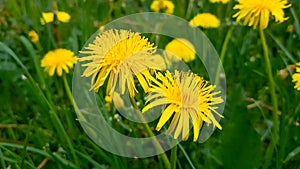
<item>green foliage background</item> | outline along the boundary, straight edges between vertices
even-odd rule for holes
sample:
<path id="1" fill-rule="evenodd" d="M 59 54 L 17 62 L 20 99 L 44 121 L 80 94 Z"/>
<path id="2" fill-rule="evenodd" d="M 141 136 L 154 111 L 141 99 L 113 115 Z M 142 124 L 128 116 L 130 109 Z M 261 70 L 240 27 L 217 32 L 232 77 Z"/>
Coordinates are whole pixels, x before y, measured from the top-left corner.
<path id="1" fill-rule="evenodd" d="M 92 142 L 84 132 L 78 122 L 73 108 L 67 97 L 62 77 L 49 77 L 39 66 L 40 59 L 49 51 L 58 47 L 52 31 L 51 24 L 40 25 L 41 12 L 52 10 L 52 0 L 0 0 L 0 98 L 0 168 L 37 168 L 43 160 L 47 161 L 44 168 L 164 168 L 160 158 L 156 157 L 141 159 L 119 157 L 103 150 Z M 203 30 L 220 53 L 225 37 L 229 29 L 233 29 L 223 64 L 226 73 L 227 87 L 227 101 L 224 113 L 225 118 L 221 120 L 222 131 L 216 130 L 210 139 L 203 144 L 195 143 L 190 140 L 181 143 L 177 153 L 177 168 L 209 168 L 242 169 L 262 168 L 266 151 L 272 137 L 271 129 L 272 125 L 271 111 L 263 105 L 271 105 L 271 101 L 262 49 L 258 31 L 235 22 L 232 18 L 234 1 L 225 4 L 211 4 L 207 0 L 203 1 L 189 0 L 173 0 L 175 7 L 174 15 L 190 20 L 196 14 L 202 12 L 211 12 L 221 19 L 221 26 L 216 29 L 209 29 Z M 272 20 L 266 32 L 266 36 L 275 80 L 280 113 L 280 138 L 269 168 L 283 168 L 300 169 L 300 92 L 295 90 L 291 78 L 292 70 L 285 79 L 278 75 L 279 70 L 300 61 L 300 28 L 299 24 L 300 10 L 300 0 L 291 0 L 292 7 L 285 10 L 288 20 L 281 24 L 276 24 Z M 59 29 L 62 46 L 78 54 L 88 38 L 101 26 L 117 18 L 134 13 L 150 11 L 151 0 L 57 0 L 59 10 L 70 13 L 71 19 L 70 23 L 59 23 Z M 112 125 L 122 131 L 126 131 L 128 127 L 133 130 L 135 136 L 143 136 L 143 130 L 137 125 L 129 124 L 125 121 L 112 120 Z M 33 29 L 39 34 L 40 44 L 31 44 L 27 32 Z M 163 37 L 158 46 L 163 48 L 170 39 Z M 190 63 L 191 70 L 197 70 L 200 66 Z M 54 105 L 56 113 L 49 109 L 48 104 Z M 290 32 L 286 31 L 289 25 L 293 25 L 294 29 Z M 71 84 L 72 73 L 66 76 Z M 45 102 L 44 96 L 48 99 L 50 103 Z M 50 120 L 57 118 L 55 123 Z M 169 157 L 171 152 L 166 152 Z"/>

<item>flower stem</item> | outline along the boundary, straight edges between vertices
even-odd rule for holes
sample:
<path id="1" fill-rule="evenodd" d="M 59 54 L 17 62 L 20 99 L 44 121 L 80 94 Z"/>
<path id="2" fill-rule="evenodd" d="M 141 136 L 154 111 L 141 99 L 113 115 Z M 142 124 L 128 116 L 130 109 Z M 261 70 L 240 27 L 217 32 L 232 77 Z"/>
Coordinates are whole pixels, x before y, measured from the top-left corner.
<path id="1" fill-rule="evenodd" d="M 275 88 L 275 83 L 273 77 L 271 64 L 268 53 L 268 47 L 266 42 L 265 35 L 263 29 L 260 28 L 260 35 L 262 43 L 263 50 L 265 59 L 267 72 L 268 76 L 270 90 L 272 103 L 273 111 L 273 126 L 272 139 L 270 144 L 266 151 L 265 162 L 263 168 L 268 168 L 269 165 L 271 161 L 274 149 L 275 149 L 279 139 L 279 119 L 277 114 L 278 110 L 278 106 L 276 93 Z"/>
<path id="2" fill-rule="evenodd" d="M 170 169 L 171 169 L 171 165 L 169 160 L 166 154 L 163 150 L 160 144 L 156 138 L 154 134 L 146 121 L 142 115 L 141 112 L 138 112 L 137 114 L 139 117 L 144 123 L 143 123 L 145 128 L 148 135 L 153 138 L 153 142 L 155 146 L 159 151 L 163 152 L 163 153 L 159 155 L 165 164 L 165 168 Z M 139 110 L 138 106 L 135 103 L 135 99 L 130 97 L 131 102 L 133 106 L 136 110 Z"/>
<path id="3" fill-rule="evenodd" d="M 63 74 L 63 80 L 64 86 L 66 90 L 67 95 L 70 100 L 70 101 L 74 108 L 77 113 L 78 108 L 75 102 L 70 89 L 67 79 L 65 74 Z M 79 164 L 78 161 L 77 157 L 75 153 L 75 151 L 73 147 L 71 141 L 70 143 L 70 139 L 68 140 L 67 140 L 71 150 L 71 152 L 76 163 L 77 164 Z M 65 132 L 64 134 L 66 134 Z"/>
<path id="4" fill-rule="evenodd" d="M 230 39 L 232 35 L 233 29 L 233 27 L 230 27 L 229 30 L 228 30 L 224 41 L 223 44 L 220 55 L 220 62 L 217 68 L 216 76 L 215 78 L 215 82 L 214 82 L 217 87 L 219 85 L 219 81 L 220 77 L 221 66 L 224 60 L 228 45 Z"/>
<path id="5" fill-rule="evenodd" d="M 58 23 L 55 21 L 52 25 L 53 33 L 55 37 L 56 45 L 59 47 L 61 47 L 61 41 L 59 31 Z M 57 12 L 58 10 L 57 3 L 58 2 L 54 1 L 52 3 L 52 10 Z M 55 15 L 56 21 L 57 19 L 57 15 Z"/>
<path id="6" fill-rule="evenodd" d="M 63 80 L 64 86 L 66 90 L 67 94 L 68 97 L 76 112 L 78 112 L 79 109 L 74 99 L 70 88 L 68 82 L 66 78 L 66 77 L 65 73 L 63 76 Z"/>

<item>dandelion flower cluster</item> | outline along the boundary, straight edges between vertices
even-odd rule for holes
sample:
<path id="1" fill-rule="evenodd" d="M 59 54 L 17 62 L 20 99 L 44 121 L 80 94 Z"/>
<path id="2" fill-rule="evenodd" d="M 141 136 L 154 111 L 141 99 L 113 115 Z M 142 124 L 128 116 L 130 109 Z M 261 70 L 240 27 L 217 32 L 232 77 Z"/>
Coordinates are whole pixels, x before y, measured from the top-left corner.
<path id="1" fill-rule="evenodd" d="M 141 110 L 144 113 L 157 106 L 166 106 L 162 113 L 156 128 L 158 132 L 173 115 L 172 120 L 166 134 L 174 133 L 175 140 L 181 135 L 183 140 L 187 140 L 189 135 L 189 123 L 191 122 L 194 132 L 194 142 L 198 139 L 201 128 L 204 123 L 222 129 L 215 116 L 222 117 L 217 111 L 217 105 L 223 102 L 222 98 L 217 95 L 221 92 L 214 92 L 215 86 L 209 85 L 207 81 L 190 72 L 180 72 L 176 70 L 174 74 L 170 73 L 166 68 L 164 60 L 160 55 L 156 54 L 156 47 L 144 37 L 137 33 L 126 30 L 116 30 L 114 29 L 100 32 L 93 41 L 86 46 L 83 51 L 79 52 L 83 55 L 79 60 L 85 69 L 81 77 L 91 77 L 91 88 L 96 92 L 107 82 L 105 99 L 109 108 L 113 100 L 119 106 L 124 106 L 124 102 L 120 96 L 128 91 L 132 99 L 138 91 L 135 85 L 134 76 L 136 76 L 137 81 L 148 95 L 146 99 L 146 106 Z M 189 60 L 195 58 L 195 50 L 191 43 L 184 39 L 179 38 L 172 41 L 167 49 L 185 59 Z M 177 47 L 180 52 L 173 50 Z"/>
<path id="2" fill-rule="evenodd" d="M 50 23 L 54 21 L 54 16 L 56 15 L 58 21 L 66 23 L 69 22 L 69 21 L 71 17 L 68 13 L 59 11 L 55 11 L 57 12 L 43 12 L 42 15 L 42 19 L 41 17 L 40 21 L 43 26 L 46 23 Z"/>
<path id="3" fill-rule="evenodd" d="M 32 30 L 28 32 L 28 35 L 30 39 L 33 43 L 35 43 L 39 41 L 39 37 L 37 33 L 33 30 Z"/>
<path id="4" fill-rule="evenodd" d="M 194 60 L 196 56 L 195 52 L 195 48 L 194 47 L 188 40 L 182 38 L 178 38 L 171 41 L 171 42 L 167 44 L 165 50 L 184 60 L 186 62 L 188 62 Z"/>
<path id="5" fill-rule="evenodd" d="M 156 80 L 154 80 L 150 90 L 151 92 L 146 102 L 147 105 L 143 108 L 142 112 L 145 112 L 150 109 L 156 106 L 162 105 L 166 105 L 166 107 L 163 111 L 155 130 L 160 130 L 165 123 L 173 116 L 172 120 L 166 133 L 170 133 L 174 132 L 174 138 L 177 139 L 181 133 L 181 135 L 183 140 L 187 140 L 189 135 L 189 125 L 190 121 L 193 126 L 194 132 L 194 136 L 193 140 L 197 141 L 203 122 L 207 123 L 222 129 L 222 128 L 213 115 L 215 114 L 220 117 L 223 116 L 216 112 L 217 106 L 215 105 L 223 102 L 222 97 L 215 97 L 221 92 L 213 92 L 215 86 L 210 85 L 205 81 L 197 75 L 190 72 L 183 72 L 175 71 L 175 74 L 171 74 L 168 70 L 164 76 L 161 72 L 156 73 Z"/>
<path id="6" fill-rule="evenodd" d="M 220 25 L 220 20 L 214 15 L 210 13 L 200 13 L 202 14 L 198 14 L 189 22 L 191 26 L 197 27 L 200 26 L 204 28 L 218 28 Z"/>
<path id="7" fill-rule="evenodd" d="M 284 13 L 283 9 L 291 6 L 291 5 L 290 3 L 289 5 L 287 0 L 238 0 L 239 4 L 235 5 L 233 9 L 237 9 L 239 10 L 235 15 L 234 13 L 233 18 L 237 18 L 237 22 L 240 22 L 241 19 L 245 20 L 244 21 L 244 25 L 247 25 L 256 29 L 259 24 L 260 29 L 264 29 L 267 28 L 269 22 L 270 16 L 274 16 L 276 22 L 281 23 L 289 18 L 285 17 L 284 18 Z"/>
<path id="8" fill-rule="evenodd" d="M 75 57 L 73 52 L 66 49 L 58 48 L 60 49 L 58 49 L 51 51 L 48 52 L 41 61 L 41 66 L 44 67 L 46 72 L 51 76 L 53 76 L 55 72 L 56 72 L 58 76 L 62 76 L 63 72 L 69 73 L 69 68 L 72 68 L 77 59 L 77 57 Z"/>
<path id="9" fill-rule="evenodd" d="M 300 65 L 300 62 L 296 64 L 298 67 L 296 67 L 296 73 L 293 74 L 292 78 L 293 80 L 291 81 L 296 83 L 294 87 L 295 89 L 300 90 L 300 67 L 299 69 Z"/>
<path id="10" fill-rule="evenodd" d="M 209 0 L 210 3 L 220 3 L 220 2 L 224 4 L 226 4 L 231 0 Z"/>
<path id="11" fill-rule="evenodd" d="M 151 9 L 152 10 L 156 12 L 158 12 L 162 10 L 166 13 L 168 14 L 172 14 L 174 11 L 174 7 L 175 7 L 172 1 L 168 0 L 154 0 L 151 5 L 150 7 Z"/>
<path id="12" fill-rule="evenodd" d="M 99 89 L 108 77 L 107 94 L 111 96 L 113 91 L 117 89 L 120 94 L 124 94 L 127 87 L 131 97 L 133 97 L 137 91 L 133 80 L 134 74 L 145 91 L 148 91 L 148 77 L 152 77 L 148 69 L 156 69 L 160 70 L 164 68 L 163 59 L 158 55 L 154 55 L 156 47 L 138 33 L 134 33 L 126 30 L 109 30 L 103 32 L 96 37 L 94 41 L 87 46 L 81 53 L 85 55 L 79 59 L 83 63 L 82 66 L 86 67 L 82 75 L 84 77 L 92 76 L 91 83 L 91 88 L 98 92 Z"/>

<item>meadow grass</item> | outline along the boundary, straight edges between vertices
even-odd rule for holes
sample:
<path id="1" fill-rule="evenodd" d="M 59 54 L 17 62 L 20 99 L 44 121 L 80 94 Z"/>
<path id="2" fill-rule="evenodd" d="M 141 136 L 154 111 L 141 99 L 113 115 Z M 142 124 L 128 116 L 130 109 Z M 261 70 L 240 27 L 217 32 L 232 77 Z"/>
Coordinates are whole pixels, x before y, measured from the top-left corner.
<path id="1" fill-rule="evenodd" d="M 137 168 L 167 168 L 161 156 L 157 156 L 146 158 L 128 158 L 118 156 L 104 150 L 97 145 L 87 136 L 78 122 L 70 92 L 72 80 L 72 71 L 62 77 L 56 76 L 50 77 L 40 65 L 40 61 L 48 51 L 61 47 L 71 50 L 78 56 L 80 51 L 90 36 L 102 26 L 117 18 L 131 14 L 150 11 L 151 0 L 57 0 L 58 9 L 71 15 L 70 23 L 58 23 L 59 43 L 50 23 L 41 26 L 40 19 L 43 12 L 52 10 L 52 0 L 0 0 L 0 86 L 1 90 L 0 123 L 0 168 L 100 168 L 128 169 Z M 217 16 L 221 21 L 220 27 L 212 29 L 199 28 L 205 33 L 217 50 L 223 63 L 226 75 L 227 87 L 227 97 L 225 109 L 221 120 L 222 130 L 216 130 L 212 136 L 205 142 L 200 144 L 190 140 L 182 142 L 175 148 L 165 153 L 173 168 L 223 168 L 227 169 L 278 168 L 300 169 L 300 92 L 295 89 L 291 76 L 295 71 L 289 67 L 300 61 L 300 0 L 291 0 L 292 7 L 285 9 L 285 14 L 290 19 L 280 24 L 271 21 L 264 33 L 267 46 L 263 48 L 259 30 L 254 30 L 235 21 L 231 16 L 236 12 L 232 8 L 237 2 L 232 0 L 227 4 L 212 4 L 207 1 L 188 0 L 172 0 L 175 5 L 174 15 L 189 20 L 199 12 L 210 12 Z M 274 138 L 274 114 L 272 106 L 272 97 L 270 90 L 264 54 L 267 50 L 269 56 L 275 94 L 278 101 L 278 123 L 277 144 L 272 150 L 272 154 L 268 152 Z M 112 118 L 111 125 L 119 131 L 137 137 L 145 136 L 143 125 L 137 125 L 129 121 L 113 119 L 115 110 L 104 115 Z M 27 34 L 30 30 L 35 30 L 39 36 L 39 43 L 32 43 Z M 164 48 L 171 38 L 162 36 L 157 44 L 159 48 Z M 189 66 L 198 72 L 205 72 L 197 62 L 190 62 Z M 150 127 L 156 135 L 155 124 L 151 123 Z M 154 43 L 156 38 L 149 37 Z M 104 100 L 103 94 L 99 99 Z"/>

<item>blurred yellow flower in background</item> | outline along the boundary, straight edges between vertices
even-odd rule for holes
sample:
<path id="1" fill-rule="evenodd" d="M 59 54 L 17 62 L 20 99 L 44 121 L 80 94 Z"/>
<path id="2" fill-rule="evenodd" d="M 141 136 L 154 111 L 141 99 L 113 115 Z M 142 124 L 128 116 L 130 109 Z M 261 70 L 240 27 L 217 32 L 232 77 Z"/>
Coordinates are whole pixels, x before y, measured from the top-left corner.
<path id="1" fill-rule="evenodd" d="M 162 10 L 163 11 L 168 14 L 172 14 L 174 11 L 174 7 L 175 7 L 172 1 L 168 0 L 154 0 L 151 5 L 150 7 L 151 9 L 152 10 L 156 12 L 158 12 Z"/>
<path id="2" fill-rule="evenodd" d="M 39 41 L 39 37 L 37 33 L 33 30 L 32 30 L 28 32 L 28 35 L 30 39 L 33 43 L 35 43 Z"/>
<path id="3" fill-rule="evenodd" d="M 224 4 L 228 3 L 230 0 L 209 0 L 210 3 L 219 3 L 220 2 Z"/>
<path id="4" fill-rule="evenodd" d="M 57 13 L 56 11 L 56 15 L 58 20 L 59 21 L 66 23 L 69 22 L 69 21 L 71 17 L 68 13 L 64 12 L 62 12 L 58 11 Z"/>
<path id="5" fill-rule="evenodd" d="M 177 70 L 173 76 L 168 70 L 164 75 L 158 71 L 156 74 L 156 80 L 154 79 L 151 85 L 150 94 L 146 101 L 146 105 L 141 112 L 145 112 L 150 109 L 156 106 L 162 105 L 166 105 L 166 107 L 163 111 L 155 130 L 159 131 L 166 122 L 173 116 L 172 120 L 167 131 L 168 135 L 169 134 L 175 131 L 174 138 L 177 139 L 181 133 L 181 135 L 183 140 L 187 140 L 189 135 L 189 125 L 190 121 L 193 126 L 194 132 L 194 137 L 193 141 L 197 141 L 203 122 L 216 126 L 220 129 L 222 128 L 213 115 L 215 114 L 220 117 L 224 117 L 221 114 L 217 113 L 216 109 L 219 108 L 215 105 L 223 102 L 222 97 L 215 97 L 221 92 L 213 92 L 215 86 L 210 85 L 204 80 L 200 77 L 190 72 L 179 72 Z"/>
<path id="6" fill-rule="evenodd" d="M 288 25 L 287 30 L 287 32 L 291 32 L 290 33 L 294 31 L 294 29 L 295 29 L 293 24 L 289 24 L 291 25 Z"/>
<path id="7" fill-rule="evenodd" d="M 62 76 L 64 70 L 65 73 L 69 73 L 69 68 L 72 68 L 77 59 L 77 58 L 72 51 L 65 49 L 60 48 L 52 51 L 50 51 L 48 52 L 41 61 L 41 66 L 44 67 L 46 72 L 51 76 L 53 76 L 56 70 L 56 74 L 59 76 Z"/>
<path id="8" fill-rule="evenodd" d="M 53 22 L 54 18 L 54 13 L 52 12 L 43 12 L 42 14 L 42 18 L 40 18 L 40 21 L 43 26 L 45 23 L 49 23 Z"/>
<path id="9" fill-rule="evenodd" d="M 102 26 L 99 26 L 99 31 L 102 32 L 105 30 L 105 26 L 104 25 L 100 25 Z"/>
<path id="10" fill-rule="evenodd" d="M 91 88 L 98 92 L 99 89 L 108 77 L 107 92 L 107 96 L 112 96 L 112 92 L 119 88 L 119 94 L 124 94 L 127 87 L 131 97 L 133 97 L 137 91 L 133 79 L 135 75 L 145 91 L 148 91 L 148 79 L 151 75 L 147 68 L 159 69 L 160 70 L 165 67 L 163 60 L 160 55 L 154 55 L 156 48 L 154 45 L 149 42 L 147 38 L 143 37 L 138 33 L 134 33 L 126 30 L 109 30 L 101 33 L 96 37 L 94 41 L 87 46 L 84 51 L 79 52 L 87 56 L 78 59 L 83 62 L 82 66 L 87 67 L 81 76 L 86 77 L 92 76 L 91 83 Z"/>
<path id="11" fill-rule="evenodd" d="M 189 22 L 191 26 L 195 26 L 196 27 L 200 26 L 204 28 L 218 28 L 220 25 L 220 20 L 214 15 L 210 13 L 200 13 L 202 14 L 198 14 Z"/>
<path id="12" fill-rule="evenodd" d="M 296 72 L 293 74 L 292 78 L 292 82 L 295 82 L 296 83 L 294 87 L 295 89 L 300 90 L 300 67 L 299 69 L 300 65 L 300 62 L 295 65 L 299 66 L 296 68 Z"/>
<path id="13" fill-rule="evenodd" d="M 289 5 L 287 0 L 238 0 L 239 4 L 236 5 L 232 8 L 240 10 L 235 14 L 234 13 L 233 18 L 237 18 L 237 22 L 240 22 L 241 19 L 244 19 L 244 25 L 252 26 L 255 30 L 259 23 L 259 25 L 261 29 L 263 29 L 267 28 L 269 22 L 270 16 L 274 16 L 276 22 L 281 23 L 286 20 L 288 19 L 288 17 L 284 17 L 284 13 L 283 9 L 291 6 L 291 5 L 290 3 Z"/>
<path id="14" fill-rule="evenodd" d="M 106 96 L 105 97 L 105 102 L 109 104 L 112 104 L 112 96 L 108 95 Z"/>
<path id="15" fill-rule="evenodd" d="M 186 62 L 188 62 L 194 60 L 196 55 L 195 53 L 195 49 L 193 45 L 188 40 L 181 38 L 176 38 L 178 39 L 173 39 L 171 42 L 166 45 L 165 50 L 184 60 Z"/>
<path id="16" fill-rule="evenodd" d="M 69 22 L 69 21 L 71 17 L 68 13 L 59 11 L 55 11 L 57 12 L 43 12 L 42 14 L 42 18 L 40 18 L 40 21 L 43 26 L 46 23 L 50 23 L 54 21 L 54 15 L 56 15 L 58 21 L 66 23 Z"/>

